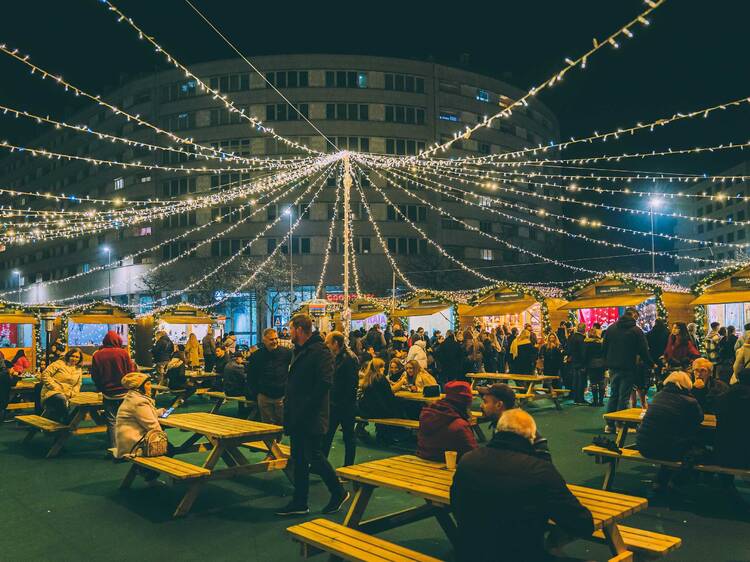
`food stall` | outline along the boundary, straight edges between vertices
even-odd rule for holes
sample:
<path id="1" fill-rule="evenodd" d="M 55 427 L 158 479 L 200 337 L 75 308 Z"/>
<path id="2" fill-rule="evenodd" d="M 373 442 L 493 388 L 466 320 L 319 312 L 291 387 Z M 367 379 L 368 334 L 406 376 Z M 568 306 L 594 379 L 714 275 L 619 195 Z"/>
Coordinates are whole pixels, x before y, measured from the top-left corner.
<path id="1" fill-rule="evenodd" d="M 744 329 L 744 325 L 750 321 L 750 265 L 739 268 L 735 267 L 719 271 L 705 278 L 692 287 L 694 299 L 690 302 L 695 308 L 696 321 L 703 330 L 707 332 L 712 322 L 718 322 L 723 326 L 734 326 L 739 333 Z"/>
<path id="2" fill-rule="evenodd" d="M 175 345 L 185 344 L 190 334 L 195 334 L 200 342 L 210 330 L 215 336 L 223 324 L 223 318 L 200 307 L 187 303 L 180 303 L 175 305 L 161 308 L 151 312 L 138 316 L 136 327 L 136 362 L 140 365 L 150 366 L 153 361 L 150 351 L 154 343 L 155 334 L 159 331 L 165 331 Z"/>
<path id="3" fill-rule="evenodd" d="M 331 301 L 324 299 L 313 299 L 304 302 L 293 312 L 292 317 L 297 314 L 306 314 L 310 316 L 314 323 L 314 329 L 324 333 L 330 332 L 336 330 L 343 331 L 343 327 L 341 317 L 341 312 L 342 308 L 341 303 Z"/>
<path id="4" fill-rule="evenodd" d="M 640 313 L 638 323 L 644 331 L 649 331 L 657 318 L 663 318 L 670 323 L 679 322 L 691 323 L 694 319 L 693 309 L 691 302 L 694 297 L 687 289 L 679 286 L 631 277 L 610 275 L 600 277 L 572 287 L 567 294 L 567 301 L 557 309 L 570 311 L 574 322 L 583 322 L 588 327 L 597 322 L 604 328 L 616 322 L 627 307 L 635 307 Z"/>
<path id="5" fill-rule="evenodd" d="M 418 292 L 411 297 L 400 303 L 398 307 L 389 315 L 392 323 L 399 322 L 407 332 L 412 329 L 416 330 L 421 327 L 430 336 L 438 329 L 443 335 L 448 331 L 457 328 L 460 314 L 469 309 L 469 305 L 450 300 L 443 296 L 424 292 Z"/>
<path id="6" fill-rule="evenodd" d="M 357 330 L 361 328 L 368 330 L 376 324 L 380 325 L 383 329 L 387 324 L 387 319 L 385 307 L 377 302 L 367 299 L 356 299 L 350 303 L 351 313 L 351 330 Z"/>
<path id="7" fill-rule="evenodd" d="M 41 325 L 39 313 L 35 310 L 25 307 L 14 306 L 3 302 L 0 306 L 0 350 L 6 360 L 11 361 L 19 350 L 23 350 L 31 365 L 31 370 L 35 371 L 42 358 Z"/>
<path id="8" fill-rule="evenodd" d="M 521 329 L 526 323 L 531 324 L 533 331 L 540 336 L 555 329 L 560 322 L 567 320 L 568 312 L 558 308 L 565 303 L 562 291 L 555 288 L 534 288 L 518 285 L 502 284 L 477 294 L 472 307 L 461 314 L 461 323 L 464 328 L 479 325 L 486 330 L 506 325 L 510 328 L 517 327 Z"/>
<path id="9" fill-rule="evenodd" d="M 71 308 L 58 314 L 54 324 L 53 339 L 61 338 L 67 347 L 76 347 L 81 349 L 84 355 L 83 365 L 89 365 L 91 361 L 91 356 L 101 345 L 104 337 L 108 331 L 115 331 L 121 338 L 123 343 L 130 351 L 134 338 L 131 330 L 135 325 L 135 315 L 127 309 L 111 302 L 104 302 L 100 301 Z"/>

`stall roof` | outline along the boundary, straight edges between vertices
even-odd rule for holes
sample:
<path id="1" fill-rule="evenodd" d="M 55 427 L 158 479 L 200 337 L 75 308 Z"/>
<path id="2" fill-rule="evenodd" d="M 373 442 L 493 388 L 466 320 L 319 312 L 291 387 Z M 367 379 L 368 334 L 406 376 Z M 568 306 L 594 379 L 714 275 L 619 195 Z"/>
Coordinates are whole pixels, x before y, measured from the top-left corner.
<path id="1" fill-rule="evenodd" d="M 585 298 L 580 298 L 569 301 L 560 306 L 557 310 L 569 310 L 595 308 L 620 307 L 625 306 L 635 306 L 655 296 L 652 294 L 637 294 L 633 295 L 623 294 L 622 295 Z"/>
<path id="2" fill-rule="evenodd" d="M 447 303 L 439 306 L 423 307 L 415 307 L 402 309 L 398 309 L 393 312 L 392 316 L 401 317 L 426 316 L 438 313 L 452 307 L 451 303 Z"/>
<path id="3" fill-rule="evenodd" d="M 517 314 L 527 309 L 537 303 L 533 298 L 527 298 L 510 302 L 490 302 L 479 304 L 462 313 L 462 316 L 469 316 L 473 317 L 486 316 L 495 316 L 509 314 Z"/>
<path id="4" fill-rule="evenodd" d="M 129 311 L 114 303 L 104 302 L 98 302 L 64 311 L 61 315 L 67 317 L 69 321 L 85 324 L 134 324 L 136 321 L 133 314 Z"/>
<path id="5" fill-rule="evenodd" d="M 158 310 L 138 317 L 141 318 L 152 317 L 161 321 L 173 324 L 212 324 L 218 321 L 216 315 L 209 313 L 205 309 L 189 303 L 182 303 L 163 310 Z"/>
<path id="6" fill-rule="evenodd" d="M 692 305 L 724 304 L 733 303 L 750 302 L 750 290 L 742 290 L 740 291 L 725 291 L 705 292 L 690 303 Z"/>

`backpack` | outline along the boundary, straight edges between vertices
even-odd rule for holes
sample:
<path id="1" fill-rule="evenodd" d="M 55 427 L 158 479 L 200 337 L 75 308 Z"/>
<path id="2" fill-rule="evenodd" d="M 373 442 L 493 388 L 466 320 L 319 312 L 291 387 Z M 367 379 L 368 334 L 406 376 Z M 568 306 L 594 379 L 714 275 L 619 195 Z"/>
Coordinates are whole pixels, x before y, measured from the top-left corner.
<path id="1" fill-rule="evenodd" d="M 131 451 L 131 455 L 149 457 L 166 456 L 168 448 L 168 441 L 167 434 L 161 430 L 152 429 L 147 432 L 142 439 L 136 443 Z"/>

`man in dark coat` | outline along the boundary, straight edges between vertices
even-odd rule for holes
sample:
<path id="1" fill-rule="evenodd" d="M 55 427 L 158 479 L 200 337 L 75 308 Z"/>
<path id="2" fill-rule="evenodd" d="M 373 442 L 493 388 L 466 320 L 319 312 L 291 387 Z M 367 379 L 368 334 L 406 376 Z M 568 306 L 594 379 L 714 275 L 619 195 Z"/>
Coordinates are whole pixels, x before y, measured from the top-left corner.
<path id="1" fill-rule="evenodd" d="M 565 352 L 572 375 L 572 397 L 575 404 L 582 405 L 588 404 L 585 400 L 586 376 L 586 365 L 584 357 L 586 324 L 580 322 L 577 326 L 576 332 L 570 335 L 565 346 Z"/>
<path id="2" fill-rule="evenodd" d="M 714 376 L 714 366 L 712 362 L 707 359 L 701 357 L 694 360 L 692 364 L 693 384 L 692 395 L 698 402 L 705 413 L 711 414 L 715 414 L 719 397 L 729 390 L 729 385 Z"/>
<path id="3" fill-rule="evenodd" d="M 284 417 L 284 396 L 292 353 L 291 349 L 279 345 L 279 338 L 275 329 L 269 329 L 264 330 L 261 343 L 256 351 L 249 356 L 245 369 L 247 374 L 248 388 L 245 394 L 248 399 L 257 401 L 261 422 L 282 425 Z"/>
<path id="4" fill-rule="evenodd" d="M 440 368 L 441 382 L 444 382 L 464 378 L 465 372 L 464 367 L 466 359 L 466 355 L 460 345 L 456 340 L 452 331 L 447 331 L 445 340 L 438 346 L 436 352 L 438 361 Z"/>
<path id="5" fill-rule="evenodd" d="M 750 369 L 744 369 L 738 373 L 738 382 L 730 386 L 729 390 L 717 399 L 717 425 L 714 446 L 716 464 L 724 467 L 750 469 L 750 447 L 745 446 L 747 439 L 747 429 L 750 425 Z M 733 484 L 735 478 L 731 475 L 720 475 L 720 479 L 733 495 L 738 494 Z"/>
<path id="6" fill-rule="evenodd" d="M 338 512 L 350 496 L 339 481 L 334 470 L 323 453 L 323 440 L 328 431 L 330 390 L 333 382 L 334 361 L 331 353 L 318 332 L 312 333 L 312 320 L 308 315 L 299 314 L 294 316 L 290 322 L 291 339 L 295 346 L 286 387 L 286 402 L 284 410 L 284 432 L 290 436 L 291 460 L 294 472 L 294 495 L 292 501 L 276 514 L 281 515 L 302 515 L 308 513 L 309 475 L 311 467 L 322 479 L 331 494 L 331 499 L 321 513 L 328 514 Z"/>
<path id="7" fill-rule="evenodd" d="M 151 351 L 157 374 L 159 384 L 165 384 L 166 367 L 170 360 L 175 350 L 175 346 L 169 337 L 166 331 L 158 331 L 155 336 L 155 342 Z"/>
<path id="8" fill-rule="evenodd" d="M 486 447 L 478 448 L 464 455 L 458 465 L 451 489 L 451 506 L 458 525 L 457 558 L 459 562 L 493 562 L 500 560 L 546 561 L 551 558 L 545 549 L 544 540 L 550 519 L 563 532 L 576 537 L 589 537 L 594 529 L 591 513 L 571 493 L 562 477 L 551 462 L 537 457 L 531 441 L 536 433 L 536 424 L 528 413 L 518 408 L 505 411 L 498 424 L 498 430 Z M 489 540 L 477 540 L 482 536 Z"/>
<path id="9" fill-rule="evenodd" d="M 607 407 L 607 413 L 623 410 L 627 408 L 632 389 L 637 381 L 637 361 L 638 357 L 649 367 L 654 365 L 644 333 L 636 324 L 639 314 L 635 308 L 628 307 L 620 318 L 605 331 L 603 341 L 603 354 L 605 358 L 605 364 L 609 371 L 611 383 L 611 392 Z M 609 422 L 605 428 L 605 433 L 614 433 L 615 429 L 614 422 Z"/>
<path id="10" fill-rule="evenodd" d="M 367 348 L 372 347 L 377 354 L 378 354 L 386 348 L 387 344 L 383 333 L 380 329 L 380 325 L 375 323 L 368 331 L 364 339 L 364 346 Z"/>
<path id="11" fill-rule="evenodd" d="M 328 431 L 323 446 L 323 451 L 326 457 L 329 453 L 334 435 L 340 424 L 342 430 L 345 449 L 344 466 L 349 466 L 354 464 L 356 448 L 356 437 L 354 432 L 357 402 L 357 393 L 359 381 L 359 363 L 357 358 L 345 345 L 345 337 L 341 332 L 335 331 L 327 335 L 325 344 L 334 356 L 334 365 L 333 384 L 330 394 L 330 414 Z"/>

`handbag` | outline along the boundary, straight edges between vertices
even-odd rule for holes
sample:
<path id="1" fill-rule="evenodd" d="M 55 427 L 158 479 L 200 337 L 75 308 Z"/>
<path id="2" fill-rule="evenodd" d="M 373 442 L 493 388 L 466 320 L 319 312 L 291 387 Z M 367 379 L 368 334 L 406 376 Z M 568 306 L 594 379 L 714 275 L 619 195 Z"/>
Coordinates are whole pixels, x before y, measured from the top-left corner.
<path id="1" fill-rule="evenodd" d="M 423 387 L 423 396 L 427 398 L 430 397 L 440 397 L 440 385 L 431 385 Z"/>
<path id="2" fill-rule="evenodd" d="M 167 435 L 163 430 L 152 429 L 147 432 L 134 446 L 130 453 L 131 455 L 136 456 L 152 457 L 165 456 L 168 450 L 168 440 Z"/>

